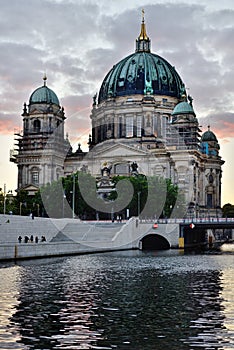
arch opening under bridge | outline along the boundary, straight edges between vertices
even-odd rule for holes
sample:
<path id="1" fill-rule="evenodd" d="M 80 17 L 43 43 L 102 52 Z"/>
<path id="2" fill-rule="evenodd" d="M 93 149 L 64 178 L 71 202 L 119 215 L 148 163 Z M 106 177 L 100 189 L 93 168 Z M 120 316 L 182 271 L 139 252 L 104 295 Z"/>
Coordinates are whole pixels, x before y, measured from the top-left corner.
<path id="1" fill-rule="evenodd" d="M 148 234 L 141 239 L 141 249 L 144 250 L 166 250 L 170 249 L 170 245 L 167 239 L 164 237 L 158 234 L 155 234 L 151 233 L 153 234 Z"/>

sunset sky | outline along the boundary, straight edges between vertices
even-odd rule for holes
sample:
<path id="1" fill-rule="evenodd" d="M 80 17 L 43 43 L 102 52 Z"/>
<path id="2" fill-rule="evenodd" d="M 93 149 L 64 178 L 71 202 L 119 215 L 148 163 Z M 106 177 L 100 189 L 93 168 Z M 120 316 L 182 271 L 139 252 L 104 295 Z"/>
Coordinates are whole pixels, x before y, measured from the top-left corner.
<path id="1" fill-rule="evenodd" d="M 145 8 L 145 16 L 147 33 L 151 40 L 151 51 L 163 57 L 176 68 L 194 101 L 194 109 L 204 132 L 209 124 L 219 139 L 222 156 L 226 163 L 223 167 L 223 187 L 222 204 L 229 202 L 234 203 L 233 175 L 234 171 L 234 9 L 234 0 L 192 0 L 188 1 L 178 0 L 165 1 L 147 0 L 23 0 L 0 1 L 0 140 L 0 188 L 6 183 L 7 190 L 15 190 L 17 186 L 17 166 L 9 161 L 9 153 L 14 144 L 14 132 L 22 130 L 22 119 L 21 115 L 24 102 L 28 103 L 31 93 L 44 83 L 42 79 L 45 71 L 48 79 L 47 84 L 57 95 L 66 113 L 66 130 L 75 150 L 79 141 L 85 149 L 90 129 L 90 113 L 93 95 L 98 92 L 103 79 L 112 66 L 124 57 L 135 51 L 135 40 L 140 33 L 141 9 Z"/>

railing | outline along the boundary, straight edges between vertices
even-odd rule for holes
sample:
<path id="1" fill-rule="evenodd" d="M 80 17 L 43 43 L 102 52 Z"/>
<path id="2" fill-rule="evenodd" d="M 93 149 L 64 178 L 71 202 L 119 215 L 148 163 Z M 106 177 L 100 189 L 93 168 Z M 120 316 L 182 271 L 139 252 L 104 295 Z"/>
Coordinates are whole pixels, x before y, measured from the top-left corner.
<path id="1" fill-rule="evenodd" d="M 218 217 L 210 218 L 204 217 L 206 218 L 165 218 L 161 219 L 145 218 L 141 218 L 139 219 L 141 223 L 152 223 L 150 222 L 163 224 L 172 223 L 189 223 L 187 224 L 194 223 L 234 223 L 234 218 L 222 218 Z"/>

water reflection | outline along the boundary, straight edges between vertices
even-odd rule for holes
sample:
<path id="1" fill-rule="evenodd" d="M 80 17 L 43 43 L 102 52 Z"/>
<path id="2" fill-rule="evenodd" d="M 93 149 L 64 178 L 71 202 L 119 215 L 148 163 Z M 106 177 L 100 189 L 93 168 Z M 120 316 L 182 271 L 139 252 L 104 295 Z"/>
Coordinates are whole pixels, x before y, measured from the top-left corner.
<path id="1" fill-rule="evenodd" d="M 106 339 L 110 340 L 117 346 L 121 338 L 123 344 L 129 344 L 129 349 L 153 349 L 166 349 L 170 346 L 171 349 L 184 349 L 188 348 L 186 344 L 193 346 L 199 342 L 201 332 L 212 332 L 213 341 L 212 348 L 214 348 L 214 344 L 219 342 L 216 336 L 217 328 L 222 328 L 223 318 L 221 311 L 219 294 L 220 290 L 219 281 L 219 273 L 201 274 L 169 275 L 162 275 L 155 271 L 149 270 L 145 270 L 124 276 L 120 274 L 116 279 L 116 275 L 111 282 L 110 286 L 103 289 L 99 299 L 99 306 L 101 311 L 98 318 L 94 322 L 106 331 L 104 333 Z M 102 346 L 108 345 L 108 341 L 102 341 L 98 343 Z M 210 344 L 206 343 L 206 348 L 209 349 Z"/>
<path id="2" fill-rule="evenodd" d="M 234 278 L 233 274 L 234 274 L 233 268 L 234 262 L 234 257 L 233 255 L 232 264 L 232 265 L 224 269 L 223 268 L 222 281 L 222 296 L 223 298 L 222 303 L 222 307 L 223 307 L 225 311 L 224 326 L 227 331 L 227 336 L 229 344 L 232 344 L 232 350 L 234 347 L 234 294 Z M 225 350 L 231 349 L 231 347 L 226 347 Z"/>
<path id="3" fill-rule="evenodd" d="M 15 325 L 12 329 L 9 321 L 14 313 L 16 308 L 18 307 L 19 301 L 17 300 L 18 292 L 17 287 L 18 268 L 11 265 L 10 272 L 8 267 L 4 267 L 4 264 L 0 271 L 0 281 L 1 279 L 0 288 L 0 348 L 5 350 L 5 344 L 7 344 L 9 350 L 11 348 L 17 349 L 21 349 L 21 347 L 15 347 L 16 342 L 20 339 L 20 335 Z"/>
<path id="4" fill-rule="evenodd" d="M 12 311 L 5 318 L 8 322 L 8 335 L 11 334 L 11 341 L 16 343 L 14 349 L 128 349 L 133 350 L 174 349 L 178 350 L 197 349 L 231 349 L 233 342 L 234 316 L 233 299 L 234 269 L 230 263 L 234 256 L 210 256 L 212 255 L 181 256 L 176 252 L 149 254 L 138 252 L 124 252 L 56 259 L 34 261 L 22 263 L 17 267 L 8 268 L 8 276 L 17 271 L 17 277 L 12 279 L 12 285 L 7 286 L 6 294 L 11 301 Z M 0 335 L 0 348 L 5 349 L 8 341 L 3 331 Z M 5 270 L 0 269 L 0 278 Z M 1 288 L 1 297 L 5 294 Z M 4 315 L 1 309 L 0 316 Z"/>

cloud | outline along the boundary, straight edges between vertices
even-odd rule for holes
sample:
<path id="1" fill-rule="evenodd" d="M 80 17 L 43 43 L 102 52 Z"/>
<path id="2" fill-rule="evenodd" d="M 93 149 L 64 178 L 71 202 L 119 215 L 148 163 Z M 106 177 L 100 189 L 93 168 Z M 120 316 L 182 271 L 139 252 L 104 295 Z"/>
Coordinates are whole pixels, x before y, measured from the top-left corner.
<path id="1" fill-rule="evenodd" d="M 176 69 L 184 81 L 194 99 L 194 107 L 198 118 L 215 118 L 219 116 L 219 122 L 225 121 L 225 115 L 233 110 L 234 55 L 231 43 L 234 35 L 233 10 L 229 9 L 213 10 L 201 4 L 176 2 L 168 3 L 158 3 L 145 0 L 137 5 L 121 3 L 121 7 L 103 0 L 98 3 L 94 1 L 82 1 L 24 0 L 7 2 L 0 0 L 1 14 L 0 28 L 1 32 L 0 47 L 1 52 L 0 69 L 0 109 L 1 132 L 18 127 L 23 103 L 28 101 L 30 95 L 42 82 L 43 73 L 46 71 L 48 78 L 48 86 L 54 90 L 65 109 L 67 128 L 75 134 L 74 130 L 85 130 L 90 127 L 89 115 L 91 111 L 92 97 L 99 90 L 102 81 L 112 66 L 129 54 L 135 52 L 135 40 L 140 33 L 141 7 L 145 7 L 147 32 L 152 42 L 152 51 L 168 60 Z M 225 130 L 229 138 L 233 136 L 231 127 Z M 69 120 L 69 116 L 76 116 Z"/>
<path id="2" fill-rule="evenodd" d="M 0 134 L 7 135 L 12 135 L 14 131 L 15 132 L 19 132 L 22 128 L 20 128 L 20 123 L 17 125 L 14 119 L 15 118 L 9 117 L 11 116 L 5 115 L 0 113 Z"/>
<path id="3" fill-rule="evenodd" d="M 209 124 L 211 128 L 211 129 L 216 135 L 218 139 L 218 140 L 222 140 L 222 142 L 226 142 L 230 141 L 231 138 L 234 138 L 234 113 L 230 112 L 225 112 L 221 113 L 215 113 L 206 117 L 201 119 L 200 121 L 203 127 L 204 132 L 206 128 Z"/>

